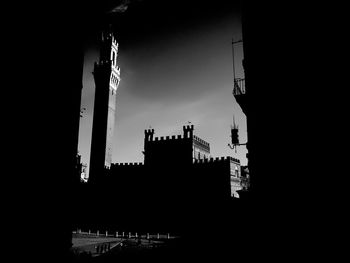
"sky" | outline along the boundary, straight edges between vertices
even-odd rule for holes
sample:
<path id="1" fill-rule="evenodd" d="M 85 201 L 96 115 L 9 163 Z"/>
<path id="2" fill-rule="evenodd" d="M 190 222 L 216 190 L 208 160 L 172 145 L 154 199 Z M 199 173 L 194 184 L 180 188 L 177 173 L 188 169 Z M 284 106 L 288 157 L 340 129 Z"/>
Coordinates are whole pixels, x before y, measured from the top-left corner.
<path id="1" fill-rule="evenodd" d="M 239 127 L 240 142 L 245 143 L 247 139 L 246 130 L 246 118 L 232 94 L 233 82 L 232 51 L 231 41 L 242 39 L 240 10 L 237 4 L 221 4 L 219 0 L 216 7 L 197 4 L 180 4 L 176 1 L 158 1 L 137 0 L 133 1 L 118 1 L 108 14 L 108 18 L 113 27 L 119 46 L 118 63 L 121 70 L 121 80 L 117 93 L 117 103 L 112 162 L 143 162 L 143 151 L 144 130 L 153 127 L 156 137 L 182 134 L 182 126 L 191 123 L 195 129 L 194 134 L 210 143 L 211 155 L 215 157 L 230 156 L 240 159 L 243 166 L 247 163 L 245 146 L 239 146 L 236 152 L 228 147 L 230 140 L 230 126 L 233 122 L 233 115 Z M 98 26 L 87 31 L 85 49 L 82 100 L 83 113 L 80 121 L 79 148 L 83 163 L 89 164 L 90 158 L 91 135 L 94 98 L 93 63 L 98 60 Z M 242 65 L 243 51 L 242 44 L 236 44 L 235 49 L 235 65 L 237 77 L 244 77 Z"/>

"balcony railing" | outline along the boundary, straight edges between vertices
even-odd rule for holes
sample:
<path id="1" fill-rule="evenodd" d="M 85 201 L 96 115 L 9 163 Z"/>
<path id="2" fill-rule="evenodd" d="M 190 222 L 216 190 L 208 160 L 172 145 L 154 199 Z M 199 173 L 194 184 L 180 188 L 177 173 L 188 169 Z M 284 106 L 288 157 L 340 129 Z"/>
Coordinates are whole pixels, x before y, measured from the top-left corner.
<path id="1" fill-rule="evenodd" d="M 245 79 L 241 78 L 236 78 L 235 80 L 234 78 L 234 83 L 233 94 L 234 96 L 241 95 L 245 94 L 246 93 L 245 90 Z"/>

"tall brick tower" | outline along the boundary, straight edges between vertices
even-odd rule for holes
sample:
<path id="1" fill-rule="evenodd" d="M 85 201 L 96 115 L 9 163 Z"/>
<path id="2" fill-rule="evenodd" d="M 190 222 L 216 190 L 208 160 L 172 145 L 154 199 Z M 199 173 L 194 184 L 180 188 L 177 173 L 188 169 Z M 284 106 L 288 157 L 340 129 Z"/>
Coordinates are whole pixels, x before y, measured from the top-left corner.
<path id="1" fill-rule="evenodd" d="M 95 83 L 95 96 L 91 148 L 90 161 L 89 182 L 95 183 L 97 179 L 102 177 L 105 167 L 110 167 L 112 160 L 112 148 L 114 127 L 116 104 L 116 93 L 120 80 L 120 69 L 117 64 L 118 44 L 114 36 L 111 31 L 106 31 L 102 33 L 100 45 L 100 53 L 99 62 L 95 62 L 93 75 Z"/>

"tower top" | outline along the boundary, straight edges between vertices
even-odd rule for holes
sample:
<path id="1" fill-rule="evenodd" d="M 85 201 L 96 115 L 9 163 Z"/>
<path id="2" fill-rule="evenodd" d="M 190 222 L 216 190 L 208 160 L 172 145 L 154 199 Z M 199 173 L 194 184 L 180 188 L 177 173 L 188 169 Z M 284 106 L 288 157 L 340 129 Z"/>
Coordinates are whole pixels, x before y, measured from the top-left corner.
<path id="1" fill-rule="evenodd" d="M 109 30 L 103 31 L 102 30 L 101 41 L 104 43 L 110 43 L 118 47 L 118 43 L 115 36 L 110 29 Z"/>
<path id="2" fill-rule="evenodd" d="M 116 91 L 119 85 L 120 81 L 120 69 L 117 62 L 118 52 L 119 45 L 115 36 L 110 27 L 107 29 L 101 32 L 100 45 L 100 51 L 99 62 L 96 64 L 103 66 L 107 70 L 111 73 L 110 80 L 110 88 Z"/>
<path id="3" fill-rule="evenodd" d="M 117 41 L 117 39 L 111 28 L 111 27 L 106 29 L 101 32 L 100 43 L 100 62 L 105 61 L 105 62 L 111 60 L 112 60 L 112 55 L 111 57 L 113 51 L 117 53 L 118 53 L 118 49 L 119 45 Z"/>

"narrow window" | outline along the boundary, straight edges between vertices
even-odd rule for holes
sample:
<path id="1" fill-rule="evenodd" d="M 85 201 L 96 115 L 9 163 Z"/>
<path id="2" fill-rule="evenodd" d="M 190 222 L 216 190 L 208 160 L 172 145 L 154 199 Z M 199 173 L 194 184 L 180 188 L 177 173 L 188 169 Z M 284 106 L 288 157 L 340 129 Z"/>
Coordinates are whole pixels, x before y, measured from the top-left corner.
<path id="1" fill-rule="evenodd" d="M 112 63 L 114 67 L 115 65 L 115 52 L 112 52 Z"/>

